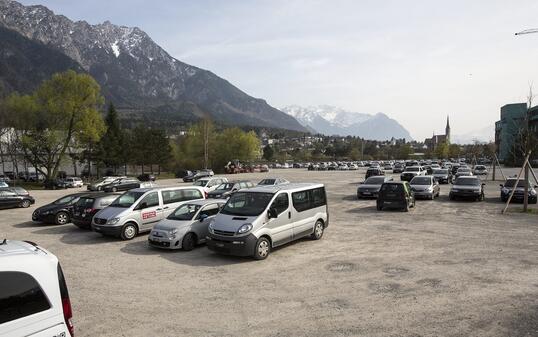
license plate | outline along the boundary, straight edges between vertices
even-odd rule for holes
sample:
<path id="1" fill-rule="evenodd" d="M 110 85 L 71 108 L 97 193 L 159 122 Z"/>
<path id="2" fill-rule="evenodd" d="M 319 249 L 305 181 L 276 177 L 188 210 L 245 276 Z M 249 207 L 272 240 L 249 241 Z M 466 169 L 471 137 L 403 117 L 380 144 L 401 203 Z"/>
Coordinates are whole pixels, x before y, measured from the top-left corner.
<path id="1" fill-rule="evenodd" d="M 219 247 L 224 247 L 224 244 L 222 243 L 216 243 L 216 246 Z"/>
<path id="2" fill-rule="evenodd" d="M 364 195 L 371 195 L 371 193 L 369 192 L 363 192 Z"/>
<path id="3" fill-rule="evenodd" d="M 160 240 L 156 238 L 152 238 L 152 241 L 156 242 L 160 242 Z"/>

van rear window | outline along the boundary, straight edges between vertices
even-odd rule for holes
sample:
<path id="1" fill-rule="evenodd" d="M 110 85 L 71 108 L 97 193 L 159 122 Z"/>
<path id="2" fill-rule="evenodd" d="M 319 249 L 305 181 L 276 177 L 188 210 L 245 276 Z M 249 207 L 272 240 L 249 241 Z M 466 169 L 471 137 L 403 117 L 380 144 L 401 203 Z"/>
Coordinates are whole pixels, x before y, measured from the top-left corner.
<path id="1" fill-rule="evenodd" d="M 50 309 L 51 306 L 45 294 L 35 279 L 31 275 L 21 272 L 10 272 L 0 272 L 0 324 L 24 317 Z"/>
<path id="2" fill-rule="evenodd" d="M 292 193 L 292 199 L 294 208 L 299 212 L 306 211 L 306 210 L 326 205 L 325 187 L 319 188 L 297 192 Z"/>

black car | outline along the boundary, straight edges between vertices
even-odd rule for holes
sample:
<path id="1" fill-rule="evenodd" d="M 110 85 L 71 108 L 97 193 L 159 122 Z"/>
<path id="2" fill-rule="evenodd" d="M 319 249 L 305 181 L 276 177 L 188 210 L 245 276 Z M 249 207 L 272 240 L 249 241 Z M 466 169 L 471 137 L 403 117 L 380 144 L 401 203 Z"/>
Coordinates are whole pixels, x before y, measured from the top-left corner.
<path id="1" fill-rule="evenodd" d="M 23 196 L 28 196 L 30 195 L 28 191 L 22 187 L 18 186 L 12 186 L 8 187 L 0 188 L 0 190 L 5 191 L 10 191 L 18 195 Z"/>
<path id="2" fill-rule="evenodd" d="M 73 194 L 67 195 L 51 203 L 38 208 L 33 212 L 31 220 L 44 223 L 61 225 L 69 223 L 71 221 L 73 206 L 79 199 L 79 198 L 86 193 L 77 193 Z"/>
<path id="3" fill-rule="evenodd" d="M 439 184 L 447 184 L 451 182 L 452 181 L 452 177 L 451 172 L 449 169 L 434 169 L 432 174 L 435 180 L 439 182 Z"/>
<path id="4" fill-rule="evenodd" d="M 537 194 L 536 190 L 535 190 L 538 186 L 529 184 L 530 182 L 525 183 L 525 181 L 521 179 L 518 182 L 516 178 L 508 178 L 504 184 L 500 184 L 501 190 L 501 199 L 503 202 L 507 202 L 509 197 L 513 190 L 515 185 L 516 187 L 514 194 L 512 197 L 511 201 L 518 202 L 524 202 L 524 191 L 526 184 L 528 187 L 528 202 L 531 204 L 537 204 Z M 518 185 L 516 186 L 516 180 Z"/>
<path id="5" fill-rule="evenodd" d="M 184 178 L 184 177 L 192 174 L 192 172 L 188 170 L 180 169 L 175 172 L 175 177 L 178 178 Z"/>
<path id="6" fill-rule="evenodd" d="M 462 198 L 471 199 L 479 201 L 483 201 L 485 193 L 484 188 L 485 184 L 481 182 L 479 178 L 475 176 L 462 176 L 455 179 L 449 194 L 449 199 L 454 200 L 457 198 Z"/>
<path id="7" fill-rule="evenodd" d="M 115 180 L 108 184 L 102 186 L 102 190 L 106 192 L 110 192 L 125 191 L 136 188 L 140 188 L 140 181 L 136 179 L 130 178 L 120 178 Z"/>
<path id="8" fill-rule="evenodd" d="M 137 177 L 138 180 L 144 182 L 151 181 L 155 181 L 156 179 L 156 177 L 152 174 L 142 174 Z"/>
<path id="9" fill-rule="evenodd" d="M 68 186 L 67 182 L 63 179 L 56 179 L 52 180 L 45 180 L 43 184 L 44 188 L 47 189 L 66 189 L 69 187 Z"/>
<path id="10" fill-rule="evenodd" d="M 249 181 L 237 181 L 233 182 L 225 182 L 220 185 L 214 190 L 208 193 L 207 198 L 227 198 L 237 191 L 241 189 L 254 187 L 256 185 Z"/>
<path id="11" fill-rule="evenodd" d="M 0 190 L 0 208 L 10 208 L 19 207 L 26 208 L 35 203 L 35 199 L 28 195 L 20 195 L 13 191 L 9 188 L 4 188 Z"/>
<path id="12" fill-rule="evenodd" d="M 377 166 L 378 167 L 369 167 L 366 172 L 365 177 L 365 179 L 367 179 L 372 176 L 381 176 L 385 175 L 384 170 Z"/>
<path id="13" fill-rule="evenodd" d="M 393 167 L 393 173 L 402 173 L 404 170 L 404 165 L 400 163 L 396 163 Z"/>
<path id="14" fill-rule="evenodd" d="M 80 196 L 79 200 L 73 205 L 72 217 L 71 219 L 73 224 L 80 228 L 87 229 L 91 229 L 91 224 L 93 217 L 97 212 L 111 204 L 115 200 L 119 197 L 120 193 L 88 193 Z"/>
<path id="15" fill-rule="evenodd" d="M 415 199 L 414 194 L 408 182 L 404 181 L 405 182 L 387 182 L 382 185 L 376 202 L 377 210 L 380 211 L 387 208 L 392 208 L 401 209 L 405 211 L 409 211 L 410 207 L 415 207 Z"/>

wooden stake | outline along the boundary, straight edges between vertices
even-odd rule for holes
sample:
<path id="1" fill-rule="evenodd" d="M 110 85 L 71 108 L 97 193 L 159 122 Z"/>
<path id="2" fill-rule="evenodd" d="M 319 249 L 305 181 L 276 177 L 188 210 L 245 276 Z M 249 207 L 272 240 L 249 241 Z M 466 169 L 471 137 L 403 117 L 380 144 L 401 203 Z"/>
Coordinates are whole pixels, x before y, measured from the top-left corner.
<path id="1" fill-rule="evenodd" d="M 504 209 L 502 210 L 502 214 L 504 214 L 509 206 L 510 203 L 513 196 L 515 192 L 522 173 L 523 173 L 525 167 L 528 163 L 529 158 L 530 156 L 530 152 L 526 157 L 526 158 L 522 167 L 517 177 L 515 184 L 509 197 L 506 204 Z"/>

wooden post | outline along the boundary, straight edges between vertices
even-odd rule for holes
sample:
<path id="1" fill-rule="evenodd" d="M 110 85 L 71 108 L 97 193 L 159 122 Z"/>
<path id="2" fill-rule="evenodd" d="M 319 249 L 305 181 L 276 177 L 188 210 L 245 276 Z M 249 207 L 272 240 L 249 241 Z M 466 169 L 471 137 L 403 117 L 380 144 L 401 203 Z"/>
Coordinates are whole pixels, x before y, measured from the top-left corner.
<path id="1" fill-rule="evenodd" d="M 526 163 L 524 167 L 524 179 L 525 183 L 524 188 L 524 207 L 523 209 L 525 213 L 527 212 L 528 208 L 528 202 L 529 180 L 529 170 L 528 163 Z"/>
<path id="2" fill-rule="evenodd" d="M 513 189 L 508 199 L 504 209 L 503 208 L 502 213 L 503 215 L 506 211 L 508 207 L 515 192 L 522 173 L 524 170 L 524 169 L 528 162 L 529 156 L 530 158 L 530 152 L 526 157 L 522 168 L 521 169 L 518 175 Z"/>

